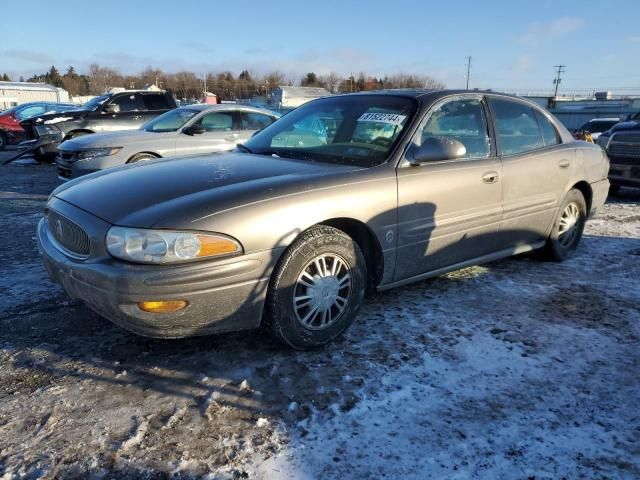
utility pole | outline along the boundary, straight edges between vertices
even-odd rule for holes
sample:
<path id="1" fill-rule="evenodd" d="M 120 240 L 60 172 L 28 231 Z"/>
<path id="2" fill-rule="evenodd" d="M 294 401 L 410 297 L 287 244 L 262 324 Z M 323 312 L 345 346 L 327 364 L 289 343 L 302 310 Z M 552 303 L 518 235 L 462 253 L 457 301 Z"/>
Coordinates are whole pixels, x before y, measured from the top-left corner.
<path id="1" fill-rule="evenodd" d="M 470 55 L 464 58 L 468 59 L 467 60 L 467 68 L 466 83 L 466 87 L 467 91 L 469 89 L 470 71 L 472 59 L 472 58 Z"/>
<path id="2" fill-rule="evenodd" d="M 553 67 L 557 69 L 556 74 L 556 78 L 554 78 L 553 82 L 555 86 L 554 99 L 554 100 L 557 99 L 558 88 L 560 83 L 561 83 L 561 74 L 565 72 L 564 67 L 565 69 L 566 65 L 556 65 Z"/>

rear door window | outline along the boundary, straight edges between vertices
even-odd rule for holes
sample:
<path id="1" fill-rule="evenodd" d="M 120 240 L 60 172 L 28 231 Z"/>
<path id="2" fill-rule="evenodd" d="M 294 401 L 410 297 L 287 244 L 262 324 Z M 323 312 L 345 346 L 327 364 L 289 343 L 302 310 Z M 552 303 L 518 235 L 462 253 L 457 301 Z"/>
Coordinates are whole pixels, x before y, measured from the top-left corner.
<path id="1" fill-rule="evenodd" d="M 242 128 L 244 130 L 260 130 L 265 127 L 271 124 L 275 119 L 271 116 L 254 112 L 240 112 Z"/>
<path id="2" fill-rule="evenodd" d="M 500 141 L 501 153 L 504 155 L 513 155 L 527 152 L 542 148 L 545 146 L 543 135 L 535 112 L 533 108 L 522 103 L 513 101 L 491 98 L 490 103 L 494 114 L 495 122 L 495 127 Z"/>
<path id="3" fill-rule="evenodd" d="M 546 146 L 555 145 L 561 143 L 560 136 L 556 128 L 545 115 L 540 112 L 536 110 L 536 114 L 542 133 L 544 142 Z"/>
<path id="4" fill-rule="evenodd" d="M 164 94 L 142 94 L 142 98 L 145 109 L 150 111 L 157 110 L 167 110 L 171 108 Z"/>

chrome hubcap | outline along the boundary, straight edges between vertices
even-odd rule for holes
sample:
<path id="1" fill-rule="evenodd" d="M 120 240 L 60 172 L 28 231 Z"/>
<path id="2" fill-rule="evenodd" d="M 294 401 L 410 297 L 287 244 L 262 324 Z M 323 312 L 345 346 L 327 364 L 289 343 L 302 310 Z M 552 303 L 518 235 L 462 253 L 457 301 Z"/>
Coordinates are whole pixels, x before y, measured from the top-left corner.
<path id="1" fill-rule="evenodd" d="M 579 230 L 580 218 L 580 209 L 576 203 L 570 203 L 565 208 L 560 218 L 558 238 L 561 245 L 564 247 L 571 245 L 575 238 Z"/>
<path id="2" fill-rule="evenodd" d="M 325 254 L 317 257 L 307 264 L 298 277 L 295 285 L 293 302 L 294 310 L 297 320 L 306 328 L 314 330 L 324 329 L 335 323 L 342 315 L 349 301 L 351 293 L 351 277 L 349 268 L 345 260 L 338 256 L 330 254 Z"/>

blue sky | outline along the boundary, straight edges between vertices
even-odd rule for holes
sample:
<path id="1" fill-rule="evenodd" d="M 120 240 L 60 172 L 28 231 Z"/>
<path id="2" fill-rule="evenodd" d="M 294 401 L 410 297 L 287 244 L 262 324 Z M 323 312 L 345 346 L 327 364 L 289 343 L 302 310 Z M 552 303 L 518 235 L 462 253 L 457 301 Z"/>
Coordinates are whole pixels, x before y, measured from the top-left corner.
<path id="1" fill-rule="evenodd" d="M 637 0 L 561 1 L 423 1 L 393 0 L 361 2 L 343 0 L 247 2 L 179 1 L 38 1 L 20 2 L 4 0 L 0 22 L 0 71 L 16 77 L 43 72 L 53 63 L 61 70 L 72 64 L 82 73 L 92 63 L 114 67 L 125 73 L 136 73 L 150 65 L 169 72 L 186 69 L 200 72 L 230 70 L 238 74 L 244 67 L 257 74 L 279 69 L 296 82 L 307 70 L 322 74 L 334 71 L 343 76 L 362 71 L 374 77 L 399 72 L 431 75 L 453 88 L 465 85 L 465 56 L 472 55 L 471 87 L 526 91 L 552 89 L 553 65 L 567 64 L 562 86 L 565 90 L 640 88 L 640 5 Z"/>

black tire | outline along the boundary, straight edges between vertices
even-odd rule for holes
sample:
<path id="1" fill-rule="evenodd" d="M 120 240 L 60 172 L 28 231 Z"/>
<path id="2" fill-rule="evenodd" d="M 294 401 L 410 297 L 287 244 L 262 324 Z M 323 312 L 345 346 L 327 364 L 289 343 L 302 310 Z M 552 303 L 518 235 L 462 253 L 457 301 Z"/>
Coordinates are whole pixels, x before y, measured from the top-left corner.
<path id="1" fill-rule="evenodd" d="M 6 147 L 8 143 L 7 139 L 4 133 L 0 131 L 0 151 L 4 150 Z"/>
<path id="2" fill-rule="evenodd" d="M 157 159 L 158 157 L 152 154 L 148 153 L 139 153 L 134 155 L 126 162 L 129 163 L 134 163 L 142 161 L 151 160 Z"/>
<path id="3" fill-rule="evenodd" d="M 616 196 L 619 194 L 621 186 L 619 185 L 611 184 L 608 192 L 610 196 Z"/>
<path id="4" fill-rule="evenodd" d="M 362 303 L 365 294 L 367 274 L 365 258 L 357 243 L 342 231 L 328 226 L 318 225 L 304 232 L 294 241 L 283 255 L 273 272 L 267 295 L 265 308 L 264 325 L 270 332 L 283 342 L 296 349 L 308 349 L 326 344 L 344 332 L 352 323 Z M 335 267 L 340 269 L 336 274 L 327 276 L 313 275 L 313 286 L 304 286 L 301 277 L 314 270 L 318 271 L 315 260 L 323 264 L 327 272 Z M 307 295 L 310 307 L 299 303 L 295 307 L 296 299 Z M 331 292 L 340 299 L 341 294 L 347 296 L 346 301 L 331 300 Z M 308 317 L 315 308 L 318 313 L 305 323 L 301 316 Z M 319 323 L 327 322 L 325 326 L 309 326 L 320 316 Z M 330 306 L 318 308 L 319 302 L 329 302 Z M 349 285 L 339 289 L 347 277 Z"/>
<path id="5" fill-rule="evenodd" d="M 40 163 L 52 163 L 56 160 L 55 159 L 56 154 L 51 152 L 44 152 L 40 151 L 40 148 L 38 148 L 33 152 L 33 156 L 36 161 Z"/>
<path id="6" fill-rule="evenodd" d="M 586 202 L 583 193 L 577 189 L 571 189 L 565 196 L 561 204 L 555 219 L 550 236 L 547 240 L 546 249 L 547 254 L 552 260 L 560 262 L 565 260 L 571 256 L 576 249 L 581 239 L 587 216 Z M 572 229 L 568 229 L 562 224 L 567 215 L 573 216 L 569 212 L 575 208 L 577 218 Z"/>

